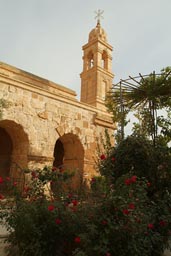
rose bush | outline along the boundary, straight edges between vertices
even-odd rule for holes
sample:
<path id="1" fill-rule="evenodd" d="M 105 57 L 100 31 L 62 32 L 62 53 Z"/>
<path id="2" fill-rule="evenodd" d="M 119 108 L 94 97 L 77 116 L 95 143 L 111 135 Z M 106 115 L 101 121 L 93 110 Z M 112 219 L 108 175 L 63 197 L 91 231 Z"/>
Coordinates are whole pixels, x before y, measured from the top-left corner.
<path id="1" fill-rule="evenodd" d="M 151 160 L 143 150 L 146 146 L 142 149 L 138 149 L 139 155 L 134 165 L 132 154 L 134 149 L 126 151 L 126 147 L 135 147 L 135 143 L 128 143 L 121 149 L 110 150 L 110 154 L 105 152 L 99 156 L 99 169 L 102 175 L 92 178 L 90 182 L 90 186 L 85 189 L 84 183 L 82 189 L 75 190 L 70 183 L 74 174 L 55 168 L 45 167 L 41 170 L 32 170 L 30 173 L 31 178 L 29 183 L 25 185 L 23 191 L 18 190 L 16 185 L 14 186 L 15 181 L 11 184 L 13 195 L 9 202 L 3 194 L 1 194 L 1 218 L 6 220 L 6 224 L 9 231 L 8 243 L 10 243 L 9 252 L 10 256 L 72 256 L 92 256 L 96 255 L 101 256 L 153 256 L 162 255 L 163 251 L 169 246 L 169 241 L 171 233 L 171 203 L 169 185 L 169 153 L 163 153 L 159 150 L 160 159 L 154 161 L 155 157 L 151 152 Z M 138 168 L 142 161 L 151 171 L 149 176 L 143 175 L 143 170 L 140 165 L 140 174 Z M 7 181 L 9 186 L 9 180 L 0 179 L 0 187 Z M 153 166 L 143 162 L 149 159 Z M 153 178 L 152 169 L 155 173 L 157 180 Z M 119 173 L 119 162 L 122 162 Z M 163 173 L 163 166 L 165 166 L 165 172 Z M 122 157 L 118 156 L 122 151 Z M 126 164 L 123 162 L 125 157 Z M 129 158 L 132 162 L 128 163 Z"/>
<path id="2" fill-rule="evenodd" d="M 145 178 L 147 182 L 147 194 L 148 198 L 151 203 L 153 210 L 154 225 L 151 226 L 157 227 L 160 221 L 160 226 L 156 230 L 159 236 L 164 237 L 160 243 L 153 241 L 153 243 L 151 255 L 161 255 L 161 253 L 167 245 L 170 238 L 170 223 L 169 219 L 170 213 L 171 191 L 171 148 L 168 146 L 163 144 L 160 140 L 156 140 L 156 144 L 155 146 L 148 140 L 143 137 L 139 136 L 129 136 L 124 140 L 115 148 L 114 148 L 109 152 L 102 153 L 107 157 L 99 162 L 99 170 L 101 175 L 105 176 L 109 184 L 115 184 L 119 178 L 131 171 L 134 177 Z M 132 184 L 131 183 L 131 179 L 128 179 L 124 182 L 128 185 Z M 161 229 L 162 223 L 164 228 L 165 229 Z M 165 223 L 159 219 L 163 218 L 164 222 Z"/>

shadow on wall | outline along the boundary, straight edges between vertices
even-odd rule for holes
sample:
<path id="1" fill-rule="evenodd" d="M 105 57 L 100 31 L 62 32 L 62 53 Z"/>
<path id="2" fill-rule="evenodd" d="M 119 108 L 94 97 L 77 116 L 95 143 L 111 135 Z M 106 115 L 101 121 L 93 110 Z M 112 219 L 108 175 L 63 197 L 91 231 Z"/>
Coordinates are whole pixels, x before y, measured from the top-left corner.
<path id="1" fill-rule="evenodd" d="M 54 159 L 53 166 L 57 167 L 58 168 L 63 168 L 66 170 L 70 171 L 74 171 L 76 175 L 73 179 L 73 186 L 75 187 L 79 186 L 83 179 L 84 158 L 84 149 L 78 137 L 78 136 L 75 135 L 71 133 L 67 133 L 69 134 L 65 134 L 59 138 L 56 142 L 54 150 Z"/>
<path id="2" fill-rule="evenodd" d="M 4 120 L 0 121 L 0 175 L 4 178 L 11 176 L 14 180 L 18 180 L 21 173 L 17 171 L 22 168 L 26 168 L 28 163 L 28 158 L 27 160 L 28 153 L 29 143 L 27 134 L 24 131 L 23 127 L 15 122 L 10 120 Z"/>

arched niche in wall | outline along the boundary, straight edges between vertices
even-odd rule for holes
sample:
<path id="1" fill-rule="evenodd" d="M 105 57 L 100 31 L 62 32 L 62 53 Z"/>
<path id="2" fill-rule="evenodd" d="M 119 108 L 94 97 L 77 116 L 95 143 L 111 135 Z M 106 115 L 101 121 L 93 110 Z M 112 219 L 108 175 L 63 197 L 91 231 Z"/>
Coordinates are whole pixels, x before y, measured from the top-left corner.
<path id="1" fill-rule="evenodd" d="M 102 54 L 102 68 L 107 69 L 108 69 L 108 56 L 107 51 L 104 50 Z"/>
<path id="2" fill-rule="evenodd" d="M 24 175 L 22 169 L 27 167 L 28 162 L 27 157 L 28 159 L 28 154 L 29 142 L 28 137 L 24 130 L 22 126 L 11 120 L 4 120 L 0 121 L 0 144 L 1 142 L 0 149 L 0 176 L 5 177 L 3 178 L 10 176 L 13 181 L 19 182 L 22 187 L 24 183 Z"/>
<path id="3" fill-rule="evenodd" d="M 64 162 L 64 148 L 63 144 L 60 139 L 58 139 L 55 144 L 54 153 L 54 159 L 53 166 L 57 168 L 59 168 L 63 166 Z"/>
<path id="4" fill-rule="evenodd" d="M 75 177 L 73 179 L 72 184 L 73 182 L 73 187 L 78 187 L 82 181 L 83 175 L 84 155 L 84 150 L 80 140 L 77 136 L 71 133 L 67 133 L 69 134 L 65 134 L 58 139 L 55 144 L 54 151 L 54 159 L 53 166 L 58 168 L 62 168 L 70 172 L 74 172 L 75 173 Z"/>

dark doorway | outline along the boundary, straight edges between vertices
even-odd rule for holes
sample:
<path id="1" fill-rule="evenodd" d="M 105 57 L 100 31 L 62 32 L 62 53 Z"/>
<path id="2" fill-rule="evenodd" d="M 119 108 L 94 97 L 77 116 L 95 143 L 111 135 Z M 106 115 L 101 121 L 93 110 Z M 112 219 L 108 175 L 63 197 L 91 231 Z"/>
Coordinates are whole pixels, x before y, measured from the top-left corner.
<path id="1" fill-rule="evenodd" d="M 8 133 L 4 129 L 0 127 L 0 176 L 5 177 L 9 176 L 10 171 L 11 161 L 13 146 L 11 138 Z"/>
<path id="2" fill-rule="evenodd" d="M 58 168 L 62 167 L 64 159 L 64 147 L 61 141 L 60 140 L 59 138 L 56 142 L 54 150 L 54 159 L 53 166 Z"/>
<path id="3" fill-rule="evenodd" d="M 71 182 L 72 184 L 72 188 L 73 188 L 77 189 L 82 183 L 83 179 L 83 175 L 84 155 L 84 150 L 80 140 L 77 136 L 71 133 L 67 133 L 69 134 L 65 134 L 59 138 L 56 142 L 54 150 L 54 158 L 53 166 L 58 168 L 62 167 L 63 171 L 65 171 L 69 173 L 74 173 L 74 175 Z"/>

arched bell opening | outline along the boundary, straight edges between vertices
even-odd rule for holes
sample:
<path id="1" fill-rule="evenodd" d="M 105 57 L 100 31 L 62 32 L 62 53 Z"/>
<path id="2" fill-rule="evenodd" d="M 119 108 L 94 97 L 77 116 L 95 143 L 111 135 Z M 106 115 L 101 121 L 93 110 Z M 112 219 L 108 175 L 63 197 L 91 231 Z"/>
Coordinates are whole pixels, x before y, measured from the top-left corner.
<path id="1" fill-rule="evenodd" d="M 94 56 L 92 51 L 90 51 L 87 56 L 87 70 L 91 69 L 94 65 Z"/>
<path id="2" fill-rule="evenodd" d="M 106 51 L 103 51 L 102 56 L 102 61 L 101 59 L 102 67 L 102 68 L 108 70 L 108 56 Z"/>

